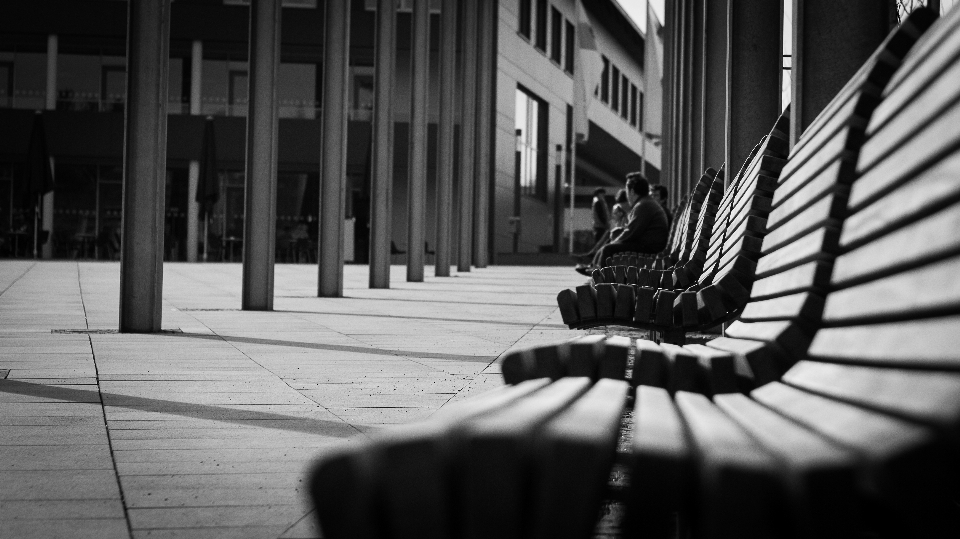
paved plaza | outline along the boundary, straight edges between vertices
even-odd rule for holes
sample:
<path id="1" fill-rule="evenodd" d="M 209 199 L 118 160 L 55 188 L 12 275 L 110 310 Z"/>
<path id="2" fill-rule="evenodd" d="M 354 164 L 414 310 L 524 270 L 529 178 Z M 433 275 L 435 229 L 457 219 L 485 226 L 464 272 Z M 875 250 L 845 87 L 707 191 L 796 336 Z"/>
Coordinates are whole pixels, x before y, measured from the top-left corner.
<path id="1" fill-rule="evenodd" d="M 316 298 L 317 267 L 309 265 L 277 265 L 275 312 L 240 311 L 240 264 L 164 264 L 163 334 L 117 334 L 120 264 L 89 262 L 45 262 L 0 260 L 0 538 L 306 538 L 319 536 L 305 488 L 309 464 L 335 444 L 395 424 L 424 419 L 443 406 L 502 384 L 496 359 L 510 348 L 564 340 L 581 333 L 565 329 L 556 306 L 557 291 L 584 282 L 570 267 L 494 267 L 435 278 L 430 267 L 425 283 L 405 283 L 405 267 L 394 266 L 392 290 L 368 290 L 368 266 L 346 266 L 344 298 Z"/>

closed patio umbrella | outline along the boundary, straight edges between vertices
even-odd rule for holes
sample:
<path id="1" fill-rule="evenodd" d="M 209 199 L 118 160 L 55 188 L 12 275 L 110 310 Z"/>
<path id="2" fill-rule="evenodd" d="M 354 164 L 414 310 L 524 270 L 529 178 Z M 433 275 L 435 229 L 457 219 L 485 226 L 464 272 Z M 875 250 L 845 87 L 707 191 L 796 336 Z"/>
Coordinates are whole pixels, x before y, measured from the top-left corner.
<path id="1" fill-rule="evenodd" d="M 45 134 L 43 116 L 41 111 L 37 111 L 32 126 L 28 146 L 27 159 L 25 169 L 25 184 L 29 199 L 34 205 L 34 229 L 33 256 L 37 259 L 38 245 L 38 235 L 41 201 L 44 194 L 53 190 L 54 186 L 52 172 Z"/>
<path id="2" fill-rule="evenodd" d="M 199 163 L 200 167 L 196 197 L 199 207 L 199 218 L 204 222 L 204 243 L 203 260 L 207 261 L 209 239 L 208 230 L 209 218 L 213 207 L 219 199 L 220 193 L 219 177 L 217 172 L 216 151 L 213 118 L 209 115 L 206 119 L 203 133 Z"/>

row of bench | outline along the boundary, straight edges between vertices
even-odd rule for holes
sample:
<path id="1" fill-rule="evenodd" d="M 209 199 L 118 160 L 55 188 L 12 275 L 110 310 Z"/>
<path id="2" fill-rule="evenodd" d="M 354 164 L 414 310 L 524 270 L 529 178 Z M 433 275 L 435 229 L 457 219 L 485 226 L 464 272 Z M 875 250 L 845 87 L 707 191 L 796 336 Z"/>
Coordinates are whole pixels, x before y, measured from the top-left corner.
<path id="1" fill-rule="evenodd" d="M 382 433 L 326 456 L 318 464 L 310 484 L 325 537 L 590 538 L 606 503 L 615 499 L 623 511 L 623 536 L 763 537 L 960 537 L 958 458 L 960 441 L 960 225 L 960 9 L 932 27 L 936 14 L 921 8 L 900 25 L 806 131 L 784 165 L 774 189 L 749 299 L 725 336 L 701 345 L 681 346 L 622 338 L 585 337 L 557 345 L 515 351 L 502 358 L 506 386 L 441 412 L 429 421 Z M 731 221 L 736 204 L 732 202 L 724 220 Z"/>

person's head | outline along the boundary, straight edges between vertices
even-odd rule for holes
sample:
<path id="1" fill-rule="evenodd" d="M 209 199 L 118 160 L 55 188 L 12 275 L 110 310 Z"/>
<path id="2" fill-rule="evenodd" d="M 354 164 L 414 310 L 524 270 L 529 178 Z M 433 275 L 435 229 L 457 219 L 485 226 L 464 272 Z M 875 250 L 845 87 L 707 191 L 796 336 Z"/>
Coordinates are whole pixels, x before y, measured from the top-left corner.
<path id="1" fill-rule="evenodd" d="M 625 187 L 627 192 L 628 202 L 632 205 L 639 199 L 650 194 L 650 186 L 648 182 L 640 172 L 634 172 L 627 175 Z"/>
<path id="2" fill-rule="evenodd" d="M 618 204 L 623 204 L 628 202 L 627 194 L 625 189 L 619 189 L 618 191 L 615 199 Z"/>
<path id="3" fill-rule="evenodd" d="M 601 199 L 605 196 L 606 192 L 604 188 L 600 187 L 602 188 L 599 188 L 595 189 L 593 193 L 594 197 L 601 198 Z"/>
<path id="4" fill-rule="evenodd" d="M 668 190 L 665 186 L 661 185 L 655 185 L 651 187 L 651 194 L 662 204 L 666 204 L 668 199 Z"/>

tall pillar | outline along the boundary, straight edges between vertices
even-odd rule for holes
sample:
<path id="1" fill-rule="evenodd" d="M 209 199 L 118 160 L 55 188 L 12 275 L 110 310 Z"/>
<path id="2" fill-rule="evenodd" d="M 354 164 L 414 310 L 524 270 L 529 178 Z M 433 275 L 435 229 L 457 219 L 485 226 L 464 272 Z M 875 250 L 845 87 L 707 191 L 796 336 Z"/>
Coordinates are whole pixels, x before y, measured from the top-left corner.
<path id="1" fill-rule="evenodd" d="M 281 25 L 281 0 L 259 0 L 251 3 L 249 34 L 249 103 L 246 139 L 245 199 L 243 250 L 242 310 L 273 310 L 276 219 L 278 124 L 278 74 L 280 61 Z"/>
<path id="2" fill-rule="evenodd" d="M 160 331 L 161 327 L 161 310 L 166 152 L 166 111 L 169 59 L 170 0 L 142 0 L 128 3 L 127 64 L 127 92 L 124 141 L 124 180 L 123 191 L 119 326 L 120 331 L 140 333 Z"/>
<path id="3" fill-rule="evenodd" d="M 393 135 L 394 123 L 392 111 L 396 49 L 395 39 L 396 23 L 396 0 L 377 0 L 376 22 L 374 111 L 372 149 L 372 165 L 370 227 L 370 263 L 369 288 L 390 288 L 390 281 L 393 161 Z"/>
<path id="4" fill-rule="evenodd" d="M 441 16 L 440 53 L 440 80 L 438 142 L 436 249 L 435 247 L 435 276 L 450 276 L 453 221 L 454 144 L 456 95 L 456 60 L 458 0 L 443 0 Z"/>
<path id="5" fill-rule="evenodd" d="M 704 54 L 702 83 L 704 95 L 703 106 L 703 150 L 704 168 L 709 166 L 718 170 L 725 160 L 726 112 L 726 64 L 727 28 L 726 24 L 727 0 L 710 0 L 704 2 Z"/>
<path id="6" fill-rule="evenodd" d="M 430 25 L 429 0 L 415 0 L 413 4 L 411 58 L 412 81 L 411 85 L 410 152 L 408 180 L 408 217 L 407 282 L 422 282 L 424 278 L 425 225 L 428 142 L 427 138 L 428 120 L 428 110 L 430 39 Z"/>
<path id="7" fill-rule="evenodd" d="M 188 167 L 187 231 L 186 246 L 187 262 L 196 262 L 198 258 L 199 230 L 199 205 L 196 200 L 197 189 L 199 184 L 199 160 L 190 160 Z M 192 42 L 191 57 L 191 69 L 189 107 L 189 114 L 197 116 L 201 114 L 202 63 L 203 51 L 202 41 L 196 40 Z"/>
<path id="8" fill-rule="evenodd" d="M 57 85 L 58 41 L 58 35 L 53 34 L 48 35 L 47 48 L 45 109 L 52 111 L 56 109 Z M 45 259 L 52 258 L 53 248 L 54 204 L 55 189 L 43 194 L 42 219 L 42 229 L 48 231 L 47 241 L 41 245 L 41 256 Z M 50 156 L 51 168 L 55 178 L 54 159 Z"/>
<path id="9" fill-rule="evenodd" d="M 678 0 L 679 29 L 680 81 L 679 97 L 681 101 L 679 123 L 679 153 L 680 163 L 679 192 L 684 192 L 684 186 L 690 182 L 691 173 L 691 154 L 690 150 L 691 134 L 694 128 L 691 116 L 691 85 L 692 63 L 690 16 L 692 12 L 692 0 Z"/>
<path id="10" fill-rule="evenodd" d="M 674 2 L 665 2 L 664 28 L 664 39 L 663 106 L 661 144 L 662 173 L 668 186 L 672 192 L 680 193 L 675 189 L 676 173 L 674 159 L 674 152 L 676 148 L 674 139 L 675 125 L 674 115 L 676 106 L 675 92 L 676 88 L 674 78 L 676 61 L 675 46 L 676 25 L 675 16 L 676 11 Z"/>
<path id="11" fill-rule="evenodd" d="M 473 215 L 475 208 L 474 193 L 475 167 L 477 76 L 477 37 L 478 32 L 476 10 L 471 8 L 470 3 L 464 3 L 461 18 L 462 37 L 461 48 L 462 57 L 461 66 L 463 81 L 461 116 L 461 147 L 459 205 L 458 209 L 459 219 L 458 271 L 470 272 L 473 251 L 472 246 L 473 237 L 472 233 Z"/>
<path id="12" fill-rule="evenodd" d="M 798 140 L 803 132 L 843 86 L 882 42 L 889 31 L 888 0 L 849 0 L 841 2 L 826 0 L 793 0 L 793 37 L 791 79 L 791 111 L 790 136 L 791 146 Z"/>
<path id="13" fill-rule="evenodd" d="M 704 11 L 707 0 L 691 0 L 691 7 L 691 80 L 691 133 L 690 148 L 691 162 L 690 175 L 687 179 L 687 183 L 682 191 L 687 191 L 691 189 L 703 170 L 708 166 L 704 162 L 703 133 L 704 129 L 703 118 L 705 93 L 703 83 L 703 65 L 705 53 L 704 48 L 705 44 L 704 33 L 705 28 L 704 19 Z"/>
<path id="14" fill-rule="evenodd" d="M 325 0 L 323 71 L 322 128 L 320 175 L 319 271 L 318 297 L 343 297 L 343 229 L 346 180 L 346 158 L 348 117 L 347 110 L 348 100 L 350 0 Z"/>
<path id="15" fill-rule="evenodd" d="M 780 114 L 780 76 L 782 57 L 780 3 L 767 0 L 729 0 L 727 15 L 727 81 L 726 146 L 727 180 L 731 180 L 743 164 L 752 149 L 769 131 Z"/>
<path id="16" fill-rule="evenodd" d="M 476 267 L 483 268 L 487 266 L 490 256 L 489 228 L 490 218 L 493 139 L 493 113 L 494 85 L 496 81 L 493 54 L 497 30 L 496 12 L 498 4 L 497 0 L 479 0 L 478 5 L 478 25 L 477 80 L 476 159 L 476 180 L 474 188 L 475 210 L 473 225 L 473 262 Z"/>

